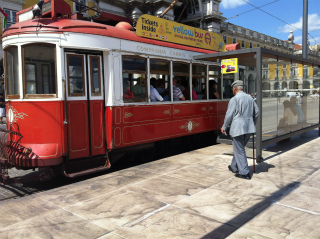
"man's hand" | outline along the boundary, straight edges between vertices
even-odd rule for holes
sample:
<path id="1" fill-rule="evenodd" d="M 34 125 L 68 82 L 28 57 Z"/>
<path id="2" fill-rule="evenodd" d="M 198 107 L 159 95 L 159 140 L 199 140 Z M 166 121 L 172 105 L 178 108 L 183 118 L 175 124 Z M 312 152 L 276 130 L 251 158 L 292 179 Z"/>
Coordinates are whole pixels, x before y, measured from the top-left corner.
<path id="1" fill-rule="evenodd" d="M 226 135 L 227 135 L 224 129 L 222 127 L 221 129 L 221 133 L 225 134 Z"/>

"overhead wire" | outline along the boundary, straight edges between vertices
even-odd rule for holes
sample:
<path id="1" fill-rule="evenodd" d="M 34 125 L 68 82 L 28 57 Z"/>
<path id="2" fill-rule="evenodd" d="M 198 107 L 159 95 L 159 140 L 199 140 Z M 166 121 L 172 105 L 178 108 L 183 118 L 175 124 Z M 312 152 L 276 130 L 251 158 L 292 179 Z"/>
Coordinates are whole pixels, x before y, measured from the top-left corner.
<path id="1" fill-rule="evenodd" d="M 297 29 L 298 30 L 303 31 L 303 30 L 289 23 L 288 23 L 285 21 L 265 11 L 261 9 L 260 9 L 254 5 L 245 0 L 243 0 L 243 1 L 259 10 L 271 16 L 284 23 L 292 27 Z M 316 43 L 316 41 L 312 35 L 308 32 L 308 34 Z"/>
<path id="2" fill-rule="evenodd" d="M 243 14 L 256 10 L 256 7 L 255 9 L 248 10 L 246 11 L 231 17 L 226 19 L 227 20 L 237 17 L 238 17 Z M 276 0 L 274 1 L 258 7 L 257 8 L 261 8 L 268 5 L 272 4 L 279 1 L 280 0 Z"/>
<path id="3" fill-rule="evenodd" d="M 237 17 L 245 13 L 255 10 L 259 10 L 265 13 L 282 22 L 298 30 L 302 31 L 303 30 L 299 28 L 281 19 L 280 18 L 273 15 L 264 10 L 260 9 L 263 7 L 274 3 L 280 1 L 278 0 L 274 1 L 267 4 L 263 5 L 259 7 L 256 6 L 252 4 L 245 0 L 241 0 L 248 4 L 254 7 L 255 8 L 248 11 L 238 14 L 233 17 L 227 19 L 227 20 L 232 18 Z M 320 30 L 320 29 L 316 30 L 310 31 L 309 30 L 308 34 L 316 43 L 316 40 L 314 38 L 309 32 L 318 31 Z"/>

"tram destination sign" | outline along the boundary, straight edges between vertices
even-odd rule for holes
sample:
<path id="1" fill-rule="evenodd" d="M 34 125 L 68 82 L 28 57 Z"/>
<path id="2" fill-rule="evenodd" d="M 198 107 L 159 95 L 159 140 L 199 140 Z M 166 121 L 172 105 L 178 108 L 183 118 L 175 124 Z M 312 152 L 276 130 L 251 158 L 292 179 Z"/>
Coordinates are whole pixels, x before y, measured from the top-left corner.
<path id="1" fill-rule="evenodd" d="M 225 45 L 222 36 L 216 33 L 211 32 L 192 27 L 182 24 L 164 19 L 149 15 L 145 14 L 138 19 L 136 28 L 136 32 L 138 36 L 159 40 L 169 42 L 190 46 L 200 48 L 216 51 L 225 51 Z"/>

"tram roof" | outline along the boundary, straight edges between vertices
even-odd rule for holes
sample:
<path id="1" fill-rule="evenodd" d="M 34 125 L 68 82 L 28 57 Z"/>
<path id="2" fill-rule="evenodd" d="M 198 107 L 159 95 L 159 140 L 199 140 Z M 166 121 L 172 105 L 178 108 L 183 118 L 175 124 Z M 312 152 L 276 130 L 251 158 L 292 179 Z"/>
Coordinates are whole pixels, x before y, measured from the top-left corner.
<path id="1" fill-rule="evenodd" d="M 112 26 L 106 25 L 99 23 L 86 21 L 82 20 L 66 19 L 54 19 L 43 18 L 39 19 L 36 19 L 19 22 L 6 29 L 3 34 L 3 38 L 14 35 L 20 35 L 38 33 L 47 33 L 45 34 L 56 33 L 61 34 L 65 32 L 70 32 L 88 34 L 104 36 L 127 40 L 149 44 L 166 47 L 208 54 L 215 53 L 214 51 L 198 48 L 172 43 L 155 40 L 146 38 L 140 37 L 136 35 L 135 31 L 132 31 Z"/>

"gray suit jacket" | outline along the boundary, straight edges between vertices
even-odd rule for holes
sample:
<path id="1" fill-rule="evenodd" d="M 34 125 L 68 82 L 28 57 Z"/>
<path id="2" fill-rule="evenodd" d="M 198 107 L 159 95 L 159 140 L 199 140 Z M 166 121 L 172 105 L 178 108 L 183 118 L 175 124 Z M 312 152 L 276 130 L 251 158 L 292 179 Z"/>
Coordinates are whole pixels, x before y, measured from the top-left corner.
<path id="1" fill-rule="evenodd" d="M 229 102 L 227 111 L 225 116 L 224 123 L 222 127 L 225 131 L 230 125 L 230 136 L 235 137 L 241 135 L 254 133 L 256 132 L 255 125 L 259 114 L 259 110 L 256 103 L 251 96 L 247 94 L 240 90 Z"/>

